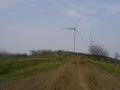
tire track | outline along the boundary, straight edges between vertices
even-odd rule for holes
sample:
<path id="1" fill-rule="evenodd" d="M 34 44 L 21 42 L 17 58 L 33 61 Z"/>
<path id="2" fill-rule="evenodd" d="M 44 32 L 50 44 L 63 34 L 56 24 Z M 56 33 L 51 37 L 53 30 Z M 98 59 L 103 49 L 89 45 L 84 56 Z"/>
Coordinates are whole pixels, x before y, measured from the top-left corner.
<path id="1" fill-rule="evenodd" d="M 108 74 L 104 73 L 101 73 L 98 67 L 95 65 L 89 62 L 81 60 L 74 60 L 76 61 L 72 61 L 52 71 L 36 75 L 23 79 L 11 82 L 5 85 L 2 88 L 0 87 L 1 90 L 120 90 L 120 82 L 118 82 L 113 76 L 112 78 L 106 75 Z"/>

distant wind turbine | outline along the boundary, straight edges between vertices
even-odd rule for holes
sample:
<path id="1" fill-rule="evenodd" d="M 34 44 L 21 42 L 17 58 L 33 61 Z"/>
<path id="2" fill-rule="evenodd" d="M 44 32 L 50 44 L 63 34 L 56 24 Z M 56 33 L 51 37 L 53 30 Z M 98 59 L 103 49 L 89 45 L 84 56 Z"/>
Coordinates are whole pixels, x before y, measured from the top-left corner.
<path id="1" fill-rule="evenodd" d="M 82 40 L 83 40 L 83 39 L 78 30 L 77 29 L 78 26 L 80 22 L 81 18 L 81 16 L 78 21 L 75 26 L 76 27 L 70 28 L 60 28 L 62 29 L 66 29 L 75 31 L 74 32 L 74 52 L 75 54 L 76 44 L 76 33 L 79 35 Z"/>
<path id="2" fill-rule="evenodd" d="M 91 46 L 96 43 L 95 42 L 93 39 L 92 33 L 90 31 L 90 40 L 91 38 L 90 42 L 90 46 Z"/>

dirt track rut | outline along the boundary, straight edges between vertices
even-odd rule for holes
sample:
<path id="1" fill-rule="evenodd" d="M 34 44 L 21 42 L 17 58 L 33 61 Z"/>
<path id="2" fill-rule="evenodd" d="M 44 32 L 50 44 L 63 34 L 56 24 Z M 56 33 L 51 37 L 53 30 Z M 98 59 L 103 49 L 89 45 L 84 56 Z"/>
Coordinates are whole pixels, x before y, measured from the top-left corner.
<path id="1" fill-rule="evenodd" d="M 4 90 L 120 90 L 120 82 L 118 81 L 113 77 L 111 77 L 105 73 L 102 73 L 95 65 L 88 62 L 77 60 L 78 61 L 74 61 L 66 64 L 64 65 L 63 65 L 57 69 L 50 72 L 45 73 L 41 73 L 27 78 L 25 79 L 14 81 L 2 86 L 1 89 Z"/>

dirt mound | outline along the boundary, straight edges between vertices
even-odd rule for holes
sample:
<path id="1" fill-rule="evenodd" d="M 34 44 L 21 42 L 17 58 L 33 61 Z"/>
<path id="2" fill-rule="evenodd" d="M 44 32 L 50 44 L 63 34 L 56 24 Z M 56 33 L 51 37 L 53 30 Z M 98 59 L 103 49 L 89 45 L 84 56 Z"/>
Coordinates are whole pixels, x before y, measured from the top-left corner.
<path id="1" fill-rule="evenodd" d="M 72 62 L 73 65 L 77 65 L 81 67 L 86 65 L 86 63 L 82 61 L 76 61 Z"/>
<path id="2" fill-rule="evenodd" d="M 15 81 L 9 83 L 4 85 L 1 85 L 0 90 L 120 90 L 120 82 L 115 79 L 115 77 L 111 77 L 106 74 L 108 73 L 101 73 L 101 71 L 94 65 L 90 63 L 83 61 L 77 60 L 79 61 L 74 61 L 62 66 L 55 70 L 48 72 L 41 73 L 28 78 Z"/>

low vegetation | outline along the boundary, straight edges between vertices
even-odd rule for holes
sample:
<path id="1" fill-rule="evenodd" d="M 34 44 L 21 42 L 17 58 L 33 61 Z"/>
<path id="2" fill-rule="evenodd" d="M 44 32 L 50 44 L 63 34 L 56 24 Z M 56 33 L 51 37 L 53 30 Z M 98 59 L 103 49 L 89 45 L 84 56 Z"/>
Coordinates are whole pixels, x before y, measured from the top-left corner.
<path id="1" fill-rule="evenodd" d="M 115 58 L 104 57 L 100 56 L 102 57 L 98 56 L 92 55 L 83 55 L 84 59 L 89 61 L 89 62 L 93 63 L 98 66 L 103 70 L 108 71 L 108 72 L 120 75 L 120 60 L 114 59 Z M 99 57 L 99 58 L 98 59 L 98 57 Z"/>
<path id="2" fill-rule="evenodd" d="M 120 64 L 116 64 L 108 62 L 105 61 L 111 59 L 109 58 L 104 57 L 100 58 L 102 59 L 101 61 L 95 56 L 94 56 L 83 54 L 78 53 L 74 54 L 73 52 L 57 51 L 47 51 L 49 52 L 44 51 L 40 52 L 41 51 L 37 51 L 37 55 L 36 53 L 35 55 L 36 52 L 32 52 L 31 55 L 25 57 L 21 56 L 17 57 L 11 57 L 1 58 L 0 61 L 0 83 L 21 78 L 23 78 L 34 74 L 39 72 L 43 72 L 51 70 L 60 66 L 60 65 L 72 60 L 79 60 L 79 59 L 91 61 L 89 62 L 94 63 L 99 66 L 99 67 L 112 73 L 120 74 Z"/>
<path id="3" fill-rule="evenodd" d="M 4 58 L 0 60 L 0 82 L 4 82 L 7 81 L 21 78 L 34 74 L 34 73 L 47 71 L 57 67 L 60 67 L 58 66 L 68 61 L 66 57 L 66 60 L 63 56 L 62 58 L 61 56 L 54 53 L 54 54 L 49 53 L 48 55 L 44 54 L 46 55 L 41 54 L 43 55 L 32 56 L 26 57 L 25 58 L 21 57 L 20 59 L 20 57 L 16 58 L 18 57 L 12 58 L 14 57 L 8 58 Z"/>
<path id="4" fill-rule="evenodd" d="M 90 60 L 92 63 L 96 63 L 95 64 L 100 66 L 100 68 L 101 68 L 108 71 L 112 73 L 119 74 L 120 74 L 120 64 L 110 63 L 104 61 Z"/>

